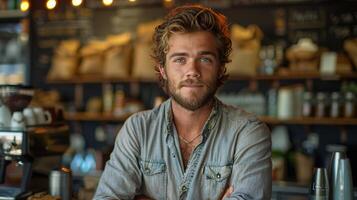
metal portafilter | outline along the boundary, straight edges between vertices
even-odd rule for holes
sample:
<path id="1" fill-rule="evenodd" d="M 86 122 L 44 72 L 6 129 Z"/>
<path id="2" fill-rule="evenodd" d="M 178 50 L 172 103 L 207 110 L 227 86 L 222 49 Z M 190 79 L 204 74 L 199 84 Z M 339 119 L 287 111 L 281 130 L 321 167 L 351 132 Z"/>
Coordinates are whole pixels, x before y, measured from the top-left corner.
<path id="1" fill-rule="evenodd" d="M 326 168 L 315 168 L 315 170 L 310 188 L 310 200 L 329 200 L 329 184 L 327 172 Z"/>

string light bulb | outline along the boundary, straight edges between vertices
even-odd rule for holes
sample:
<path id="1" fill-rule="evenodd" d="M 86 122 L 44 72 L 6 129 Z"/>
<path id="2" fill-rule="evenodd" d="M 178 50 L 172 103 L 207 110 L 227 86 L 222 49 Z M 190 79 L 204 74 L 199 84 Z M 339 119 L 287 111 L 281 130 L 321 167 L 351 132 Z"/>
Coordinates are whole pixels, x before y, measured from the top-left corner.
<path id="1" fill-rule="evenodd" d="M 163 0 L 163 4 L 166 8 L 170 8 L 173 7 L 175 3 L 174 4 L 174 0 Z"/>
<path id="2" fill-rule="evenodd" d="M 102 1 L 105 6 L 109 6 L 113 4 L 113 0 L 102 0 Z"/>
<path id="3" fill-rule="evenodd" d="M 72 5 L 76 7 L 80 6 L 81 5 L 83 1 L 81 0 L 72 0 Z"/>
<path id="4" fill-rule="evenodd" d="M 51 10 L 55 8 L 57 4 L 57 1 L 55 0 L 48 0 L 46 3 L 46 5 L 47 9 Z"/>
<path id="5" fill-rule="evenodd" d="M 22 0 L 20 4 L 20 10 L 23 12 L 25 12 L 29 10 L 30 4 L 28 0 Z"/>

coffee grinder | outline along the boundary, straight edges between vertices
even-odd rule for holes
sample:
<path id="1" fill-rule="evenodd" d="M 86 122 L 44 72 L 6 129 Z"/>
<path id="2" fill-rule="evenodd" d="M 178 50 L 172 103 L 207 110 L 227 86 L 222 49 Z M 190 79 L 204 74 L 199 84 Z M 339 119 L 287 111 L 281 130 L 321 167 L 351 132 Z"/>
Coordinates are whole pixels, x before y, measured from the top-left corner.
<path id="1" fill-rule="evenodd" d="M 56 155 L 61 155 L 66 151 L 69 146 L 69 128 L 64 122 L 56 122 L 49 125 L 38 125 L 22 128 L 0 127 L 0 200 L 26 199 L 32 193 L 29 186 L 31 181 L 33 166 L 33 162 L 40 157 Z M 22 111 L 30 102 L 34 91 L 30 88 L 22 86 L 18 86 L 0 85 L 0 95 L 2 102 L 10 108 L 11 112 L 18 111 Z M 9 171 L 9 167 L 14 166 L 14 162 L 19 170 L 21 167 L 21 174 L 17 177 L 16 184 L 7 182 Z"/>

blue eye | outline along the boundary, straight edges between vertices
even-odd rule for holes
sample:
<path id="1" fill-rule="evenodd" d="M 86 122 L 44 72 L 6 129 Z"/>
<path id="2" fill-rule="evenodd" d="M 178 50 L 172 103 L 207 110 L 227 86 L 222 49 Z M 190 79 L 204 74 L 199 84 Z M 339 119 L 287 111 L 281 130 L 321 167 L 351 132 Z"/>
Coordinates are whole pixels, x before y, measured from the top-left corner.
<path id="1" fill-rule="evenodd" d="M 213 61 L 211 59 L 206 57 L 203 57 L 201 58 L 200 59 L 201 62 L 211 63 Z"/>
<path id="2" fill-rule="evenodd" d="M 173 62 L 178 63 L 184 63 L 185 62 L 185 58 L 181 57 L 174 59 Z"/>

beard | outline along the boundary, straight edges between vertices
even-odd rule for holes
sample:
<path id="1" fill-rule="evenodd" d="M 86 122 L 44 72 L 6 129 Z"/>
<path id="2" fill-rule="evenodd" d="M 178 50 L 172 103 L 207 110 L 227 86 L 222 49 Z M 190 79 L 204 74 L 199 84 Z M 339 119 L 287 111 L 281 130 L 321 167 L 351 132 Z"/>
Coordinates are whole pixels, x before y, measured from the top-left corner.
<path id="1" fill-rule="evenodd" d="M 179 82 L 178 87 L 175 87 L 175 84 L 169 79 L 168 78 L 166 82 L 167 86 L 167 91 L 170 96 L 181 106 L 186 109 L 193 111 L 194 111 L 202 107 L 211 101 L 214 97 L 218 87 L 217 86 L 217 81 L 208 83 L 201 81 L 203 80 L 195 79 L 187 79 L 183 81 Z M 191 85 L 202 85 L 202 91 L 196 92 L 190 95 L 190 97 L 185 97 L 181 95 L 179 91 L 182 87 L 188 86 Z"/>

